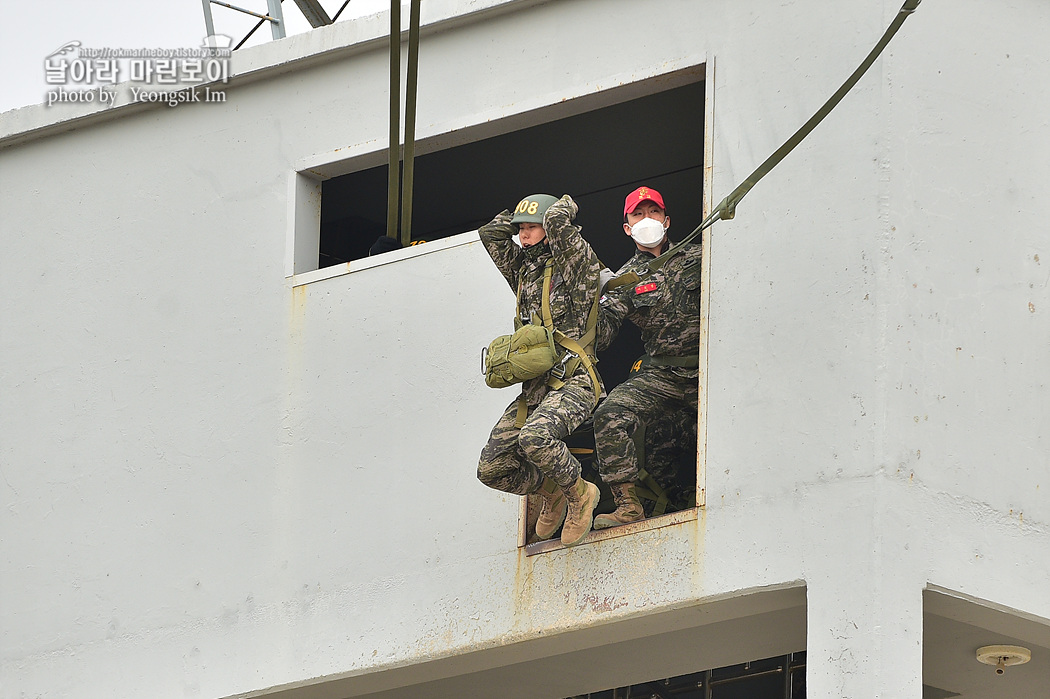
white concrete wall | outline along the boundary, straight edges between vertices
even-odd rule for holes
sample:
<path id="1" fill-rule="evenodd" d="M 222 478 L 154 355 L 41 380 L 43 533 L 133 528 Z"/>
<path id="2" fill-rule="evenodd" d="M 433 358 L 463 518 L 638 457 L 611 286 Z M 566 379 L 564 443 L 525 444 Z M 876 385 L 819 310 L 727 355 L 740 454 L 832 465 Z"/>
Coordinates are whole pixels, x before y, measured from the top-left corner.
<path id="1" fill-rule="evenodd" d="M 928 582 L 1049 619 L 1050 514 L 1047 510 L 1048 249 L 1050 125 L 1047 121 L 1050 9 L 1039 1 L 925 0 L 880 61 L 827 121 L 743 202 L 736 218 L 712 229 L 706 508 L 694 522 L 528 558 L 515 548 L 517 499 L 488 490 L 473 478 L 477 452 L 511 392 L 486 390 L 478 374 L 478 348 L 507 325 L 513 298 L 473 238 L 398 253 L 407 259 L 298 287 L 285 277 L 293 172 L 304 163 L 333 162 L 385 146 L 386 114 L 383 21 L 331 28 L 246 51 L 233 68 L 259 78 L 230 85 L 227 104 L 134 109 L 52 127 L 62 111 L 20 110 L 1 123 L 0 216 L 3 231 L 0 367 L 0 532 L 0 686 L 5 697 L 221 697 L 326 677 L 362 677 L 354 691 L 386 687 L 384 670 L 775 587 L 807 585 L 810 696 L 920 696 L 921 590 Z M 703 62 L 714 67 L 714 196 L 726 194 L 819 106 L 867 52 L 900 6 L 893 2 L 834 3 L 650 0 L 640 21 L 637 2 L 568 0 L 551 3 L 428 2 L 430 17 L 479 12 L 423 36 L 418 137 L 423 138 Z M 289 60 L 331 50 L 321 61 Z"/>

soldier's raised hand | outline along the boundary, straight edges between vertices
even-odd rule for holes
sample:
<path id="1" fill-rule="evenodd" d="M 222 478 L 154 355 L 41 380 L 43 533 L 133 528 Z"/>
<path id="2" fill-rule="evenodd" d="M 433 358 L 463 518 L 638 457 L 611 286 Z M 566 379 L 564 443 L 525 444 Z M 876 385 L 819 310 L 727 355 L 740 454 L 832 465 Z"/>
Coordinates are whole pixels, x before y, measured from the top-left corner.
<path id="1" fill-rule="evenodd" d="M 544 228 L 548 228 L 547 222 L 554 217 L 561 216 L 571 222 L 575 217 L 578 212 L 578 207 L 570 195 L 564 194 L 560 199 L 555 202 L 549 207 L 544 215 Z"/>

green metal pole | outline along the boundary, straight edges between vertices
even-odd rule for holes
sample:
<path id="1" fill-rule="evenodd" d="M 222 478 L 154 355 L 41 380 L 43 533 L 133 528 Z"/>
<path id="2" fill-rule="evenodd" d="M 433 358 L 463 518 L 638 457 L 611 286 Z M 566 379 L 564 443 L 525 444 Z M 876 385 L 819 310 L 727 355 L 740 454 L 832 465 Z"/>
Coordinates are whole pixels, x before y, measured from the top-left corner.
<path id="1" fill-rule="evenodd" d="M 412 237 L 411 232 L 414 170 L 414 152 L 416 109 L 416 94 L 418 67 L 418 52 L 420 21 L 420 0 L 411 0 L 408 60 L 406 89 L 404 167 L 402 190 L 401 239 L 403 246 L 409 245 Z"/>
<path id="2" fill-rule="evenodd" d="M 400 112 L 400 0 L 391 0 L 390 19 L 390 91 L 389 114 L 390 127 L 389 134 L 387 232 L 388 236 L 396 239 L 398 227 L 399 182 Z"/>

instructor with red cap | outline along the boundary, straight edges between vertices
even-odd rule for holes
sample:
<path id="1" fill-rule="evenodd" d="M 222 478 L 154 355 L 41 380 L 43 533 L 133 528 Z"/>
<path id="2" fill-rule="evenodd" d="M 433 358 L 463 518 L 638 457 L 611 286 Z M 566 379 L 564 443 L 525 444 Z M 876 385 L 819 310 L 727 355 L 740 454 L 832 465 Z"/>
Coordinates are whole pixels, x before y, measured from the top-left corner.
<path id="1" fill-rule="evenodd" d="M 666 261 L 658 271 L 634 284 L 627 284 L 607 291 L 601 300 L 602 335 L 609 340 L 626 318 L 640 329 L 646 353 L 640 369 L 611 391 L 594 413 L 594 428 L 600 475 L 613 491 L 617 507 L 613 513 L 595 515 L 593 526 L 598 529 L 644 520 L 645 516 L 637 491 L 637 481 L 641 467 L 637 445 L 643 444 L 646 426 L 675 411 L 696 411 L 698 402 L 700 261 L 702 248 L 699 243 L 690 245 Z M 671 245 L 667 236 L 670 220 L 662 195 L 654 188 L 643 186 L 632 191 L 625 199 L 623 229 L 636 246 L 636 253 L 617 273 L 639 272 Z"/>

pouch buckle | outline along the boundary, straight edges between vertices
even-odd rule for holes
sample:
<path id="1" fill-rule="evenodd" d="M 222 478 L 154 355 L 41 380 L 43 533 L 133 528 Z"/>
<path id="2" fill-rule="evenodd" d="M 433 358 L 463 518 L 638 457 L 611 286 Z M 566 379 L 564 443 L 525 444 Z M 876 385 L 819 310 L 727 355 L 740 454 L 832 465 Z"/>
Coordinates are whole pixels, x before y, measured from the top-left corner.
<path id="1" fill-rule="evenodd" d="M 567 352 L 559 361 L 556 365 L 549 370 L 549 375 L 559 380 L 564 380 L 566 373 L 566 368 L 565 366 L 566 362 L 576 355 L 571 352 Z"/>

